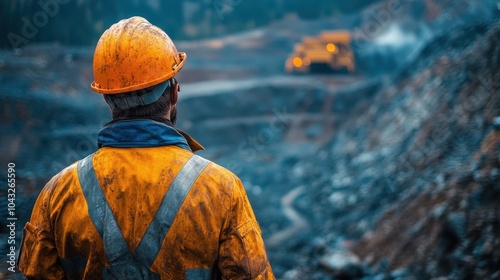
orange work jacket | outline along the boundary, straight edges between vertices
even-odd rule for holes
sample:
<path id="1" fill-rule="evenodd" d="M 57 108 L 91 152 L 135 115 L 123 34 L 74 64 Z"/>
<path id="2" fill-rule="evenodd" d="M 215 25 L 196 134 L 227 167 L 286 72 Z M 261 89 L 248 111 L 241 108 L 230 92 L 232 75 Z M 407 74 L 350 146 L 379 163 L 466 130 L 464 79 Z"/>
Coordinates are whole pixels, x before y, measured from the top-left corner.
<path id="1" fill-rule="evenodd" d="M 129 266 L 123 260 L 123 256 L 150 260 L 143 263 L 150 272 L 162 279 L 274 279 L 259 227 L 241 181 L 233 173 L 218 165 L 193 155 L 193 151 L 203 148 L 186 134 L 168 125 L 168 121 L 141 119 L 115 122 L 104 127 L 98 137 L 99 149 L 92 155 L 68 167 L 52 178 L 42 190 L 37 200 L 30 220 L 24 228 L 18 266 L 20 271 L 28 278 L 47 279 L 101 279 L 107 277 L 107 271 L 115 265 Z M 186 185 L 182 178 L 190 176 L 192 182 L 185 186 L 185 199 L 174 192 L 172 185 Z M 196 175 L 186 166 L 195 159 L 200 165 Z M 91 177 L 95 175 L 95 189 L 84 189 Z M 141 243 L 157 243 L 158 251 L 154 250 L 155 246 Z M 129 275 L 131 280 L 141 278 Z M 166 199 L 169 194 L 175 198 Z"/>

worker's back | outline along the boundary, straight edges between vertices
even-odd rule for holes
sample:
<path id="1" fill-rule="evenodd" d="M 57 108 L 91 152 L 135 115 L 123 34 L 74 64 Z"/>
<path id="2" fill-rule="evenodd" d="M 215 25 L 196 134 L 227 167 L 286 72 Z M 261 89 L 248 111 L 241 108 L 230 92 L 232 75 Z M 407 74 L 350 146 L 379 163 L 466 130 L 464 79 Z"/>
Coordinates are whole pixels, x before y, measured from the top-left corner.
<path id="1" fill-rule="evenodd" d="M 258 227 L 255 223 L 255 219 L 239 179 L 227 170 L 213 163 L 209 163 L 194 183 L 186 199 L 182 204 L 150 270 L 161 276 L 161 279 L 182 279 L 182 275 L 210 275 L 220 267 L 223 271 L 234 271 L 234 276 L 250 274 L 257 275 L 267 269 L 265 262 L 260 261 L 246 260 L 244 267 L 238 258 L 250 256 L 244 250 L 252 250 L 252 255 L 258 259 L 267 259 Z M 126 149 L 106 147 L 99 150 L 93 157 L 93 166 L 98 180 L 113 214 L 131 252 L 133 252 L 141 241 L 173 180 L 184 165 L 192 155 L 191 151 L 175 146 L 162 146 L 162 147 Z M 80 186 L 76 164 L 66 169 L 57 176 L 45 187 L 35 208 L 45 209 L 38 215 L 50 215 L 56 243 L 57 251 L 61 252 L 60 261 L 68 278 L 96 279 L 101 278 L 103 267 L 107 265 L 102 240 L 88 213 L 94 205 L 87 206 L 86 199 Z M 50 267 L 46 262 L 56 261 L 48 254 L 41 259 L 21 260 L 23 271 L 28 274 L 30 270 L 38 270 L 37 266 Z M 34 240 L 26 240 L 26 246 L 37 246 L 37 234 L 27 236 Z M 40 227 L 36 231 L 44 231 Z"/>

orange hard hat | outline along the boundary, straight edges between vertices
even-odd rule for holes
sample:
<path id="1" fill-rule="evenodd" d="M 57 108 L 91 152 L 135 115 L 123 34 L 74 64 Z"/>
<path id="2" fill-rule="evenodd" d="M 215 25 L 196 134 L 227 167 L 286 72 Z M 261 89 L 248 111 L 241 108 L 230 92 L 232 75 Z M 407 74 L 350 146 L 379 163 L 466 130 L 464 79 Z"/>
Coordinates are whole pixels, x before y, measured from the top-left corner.
<path id="1" fill-rule="evenodd" d="M 95 51 L 93 65 L 94 81 L 91 85 L 92 90 L 104 94 L 118 94 L 140 90 L 157 85 L 170 79 L 185 65 L 186 54 L 178 51 L 170 38 L 164 31 L 150 23 L 144 18 L 138 16 L 122 20 L 105 31 L 98 42 Z"/>

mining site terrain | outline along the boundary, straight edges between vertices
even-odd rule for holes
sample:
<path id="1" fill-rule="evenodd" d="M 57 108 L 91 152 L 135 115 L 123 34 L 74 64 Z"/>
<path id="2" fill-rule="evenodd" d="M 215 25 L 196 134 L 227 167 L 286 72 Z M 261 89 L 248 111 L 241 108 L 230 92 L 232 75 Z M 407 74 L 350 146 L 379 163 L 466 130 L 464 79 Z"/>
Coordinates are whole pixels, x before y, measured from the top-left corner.
<path id="1" fill-rule="evenodd" d="M 381 1 L 358 14 L 314 21 L 287 19 L 259 29 L 223 37 L 196 41 L 176 42 L 178 49 L 187 52 L 188 60 L 178 79 L 181 84 L 178 125 L 206 147 L 201 155 L 230 169 L 242 179 L 262 230 L 273 269 L 278 279 L 500 279 L 500 1 L 400 1 L 396 9 L 393 1 Z M 23 224 L 28 220 L 37 195 L 46 182 L 61 169 L 95 151 L 97 131 L 112 118 L 101 96 L 91 91 L 93 49 L 49 44 L 35 44 L 16 51 L 0 50 L 1 165 L 15 162 L 17 177 L 17 235 L 20 239 Z M 301 37 L 332 29 L 346 29 L 352 32 L 357 71 L 353 74 L 317 73 L 305 75 L 291 75 L 284 72 L 284 61 Z M 17 279 L 21 277 L 3 273 L 0 279 Z M 7 228 L 1 227 L 0 238 L 7 240 Z M 4 259 L 8 249 L 6 243 L 0 250 Z M 7 209 L 6 199 L 0 201 L 1 209 Z M 0 176 L 6 183 L 5 171 Z"/>

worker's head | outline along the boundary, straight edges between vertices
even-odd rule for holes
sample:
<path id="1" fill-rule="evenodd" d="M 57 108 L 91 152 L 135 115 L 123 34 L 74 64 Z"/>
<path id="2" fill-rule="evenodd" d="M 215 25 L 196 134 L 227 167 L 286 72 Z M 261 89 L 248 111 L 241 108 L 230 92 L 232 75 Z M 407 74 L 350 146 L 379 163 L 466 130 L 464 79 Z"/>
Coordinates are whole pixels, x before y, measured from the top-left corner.
<path id="1" fill-rule="evenodd" d="M 175 122 L 175 106 L 179 89 L 178 84 L 174 77 L 184 65 L 186 57 L 185 53 L 178 52 L 172 41 L 166 33 L 143 18 L 139 17 L 133 17 L 121 21 L 113 25 L 103 33 L 96 47 L 93 66 L 94 78 L 91 88 L 95 91 L 104 95 L 106 101 L 112 110 L 114 118 L 127 117 L 162 116 L 170 116 L 171 120 Z"/>

